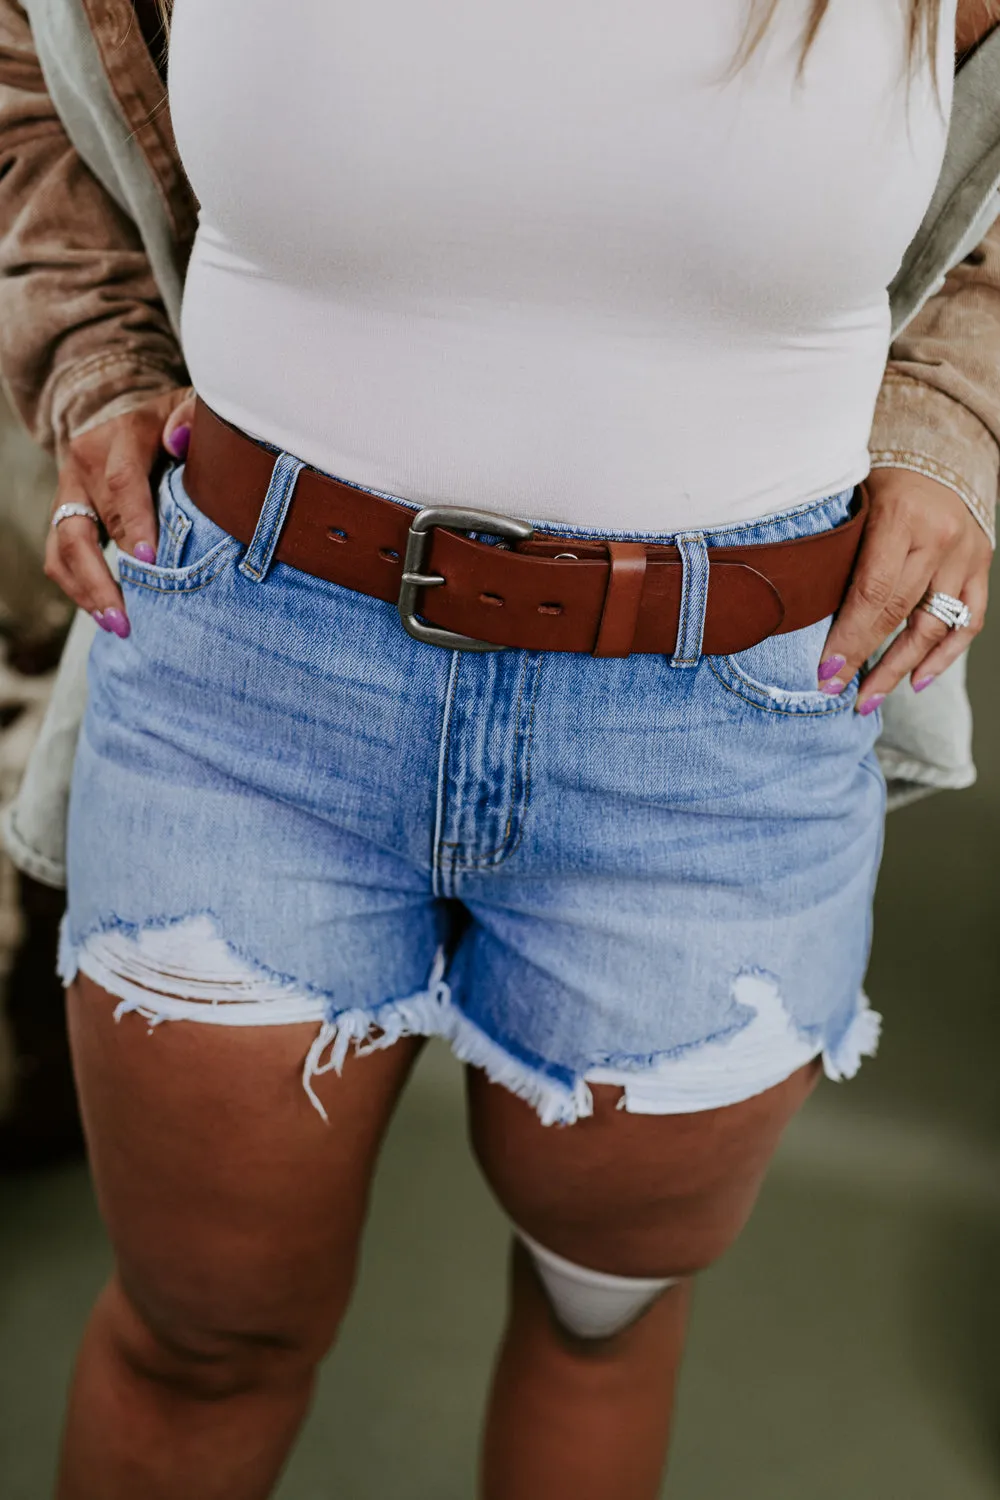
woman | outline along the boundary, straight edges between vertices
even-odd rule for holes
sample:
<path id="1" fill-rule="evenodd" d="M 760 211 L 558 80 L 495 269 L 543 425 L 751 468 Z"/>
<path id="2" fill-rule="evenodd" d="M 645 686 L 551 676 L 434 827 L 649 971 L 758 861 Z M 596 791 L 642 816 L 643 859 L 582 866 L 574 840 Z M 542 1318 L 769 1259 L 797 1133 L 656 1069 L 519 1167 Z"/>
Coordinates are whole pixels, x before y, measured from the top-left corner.
<path id="1" fill-rule="evenodd" d="M 182 155 L 204 209 L 184 300 L 185 352 L 200 396 L 186 467 L 167 476 L 157 535 L 133 536 L 95 654 L 73 795 L 64 967 L 90 1151 L 119 1266 L 88 1327 L 71 1401 L 60 1493 L 66 1497 L 270 1494 L 347 1300 L 373 1160 L 423 1035 L 442 1033 L 468 1061 L 471 1136 L 487 1178 L 516 1227 L 511 1312 L 486 1425 L 484 1496 L 655 1496 L 692 1277 L 728 1247 L 746 1220 L 778 1135 L 821 1071 L 850 1075 L 878 1029 L 861 995 L 883 796 L 872 750 L 882 695 L 907 673 L 920 691 L 962 650 L 983 616 L 988 543 L 960 499 L 911 504 L 909 528 L 884 498 L 899 477 L 872 475 L 873 519 L 859 557 L 868 430 L 888 344 L 886 287 L 930 199 L 945 145 L 954 6 L 777 6 L 739 61 L 742 7 L 648 6 L 624 26 L 595 4 L 565 20 L 506 5 L 417 16 L 404 7 L 265 7 L 178 0 L 171 47 L 171 99 Z M 92 550 L 92 520 L 63 510 L 53 535 Z M 907 616 L 910 622 L 859 688 L 858 668 Z"/>

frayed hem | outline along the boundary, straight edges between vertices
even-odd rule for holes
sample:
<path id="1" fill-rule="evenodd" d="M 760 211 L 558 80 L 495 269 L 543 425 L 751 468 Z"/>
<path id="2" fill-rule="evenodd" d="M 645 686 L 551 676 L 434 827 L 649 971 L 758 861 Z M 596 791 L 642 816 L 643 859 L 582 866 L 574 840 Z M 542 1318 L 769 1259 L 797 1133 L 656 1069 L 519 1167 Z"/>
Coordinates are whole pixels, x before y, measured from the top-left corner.
<path id="1" fill-rule="evenodd" d="M 835 1044 L 824 1048 L 822 1055 L 825 1075 L 829 1079 L 836 1082 L 852 1079 L 859 1072 L 863 1059 L 874 1057 L 877 1053 L 883 1025 L 882 1016 L 871 1008 L 867 996 L 861 991 L 855 1011 L 847 1027 Z"/>
<path id="2" fill-rule="evenodd" d="M 329 1071 L 340 1073 L 352 1044 L 358 1056 L 385 1049 L 407 1035 L 445 1040 L 457 1061 L 481 1069 L 489 1079 L 532 1106 L 543 1125 L 570 1124 L 593 1113 L 592 1093 L 583 1078 L 570 1088 L 520 1062 L 478 1028 L 454 1005 L 450 987 L 443 977 L 446 963 L 443 950 L 439 950 L 425 991 L 402 1000 L 388 1002 L 372 1011 L 356 1010 L 341 1013 L 323 1024 L 307 1059 L 303 1077 L 307 1093 L 324 1120 L 327 1116 L 311 1085 L 312 1078 Z M 330 1057 L 321 1061 L 329 1048 Z"/>
<path id="3" fill-rule="evenodd" d="M 861 991 L 851 1018 L 832 1043 L 795 1035 L 773 976 L 758 970 L 742 972 L 734 983 L 734 999 L 756 1017 L 756 1027 L 746 1024 L 670 1056 L 618 1058 L 619 1067 L 590 1066 L 568 1083 L 520 1059 L 474 1024 L 455 1003 L 445 975 L 447 961 L 443 948 L 436 953 L 425 988 L 407 997 L 336 1011 L 332 997 L 251 961 L 219 936 L 209 915 L 182 919 L 186 944 L 177 949 L 178 923 L 153 924 L 136 931 L 117 923 L 74 944 L 65 919 L 60 938 L 59 973 L 68 986 L 80 971 L 119 1000 L 114 1020 L 136 1012 L 153 1028 L 170 1019 L 222 1025 L 259 1026 L 319 1023 L 302 1068 L 302 1086 L 320 1117 L 328 1120 L 314 1081 L 328 1071 L 340 1074 L 351 1049 L 359 1056 L 386 1049 L 405 1036 L 437 1037 L 446 1042 L 458 1061 L 474 1067 L 534 1109 L 542 1125 L 571 1124 L 594 1113 L 590 1084 L 613 1084 L 623 1089 L 622 1108 L 637 1114 L 689 1113 L 736 1103 L 780 1082 L 821 1052 L 826 1077 L 839 1082 L 856 1076 L 863 1058 L 876 1054 L 882 1023 Z"/>
<path id="4" fill-rule="evenodd" d="M 67 987 L 81 973 L 119 1000 L 113 1018 L 119 1022 L 128 1014 L 141 1015 L 151 1029 L 169 1020 L 240 1027 L 320 1023 L 301 1070 L 303 1087 L 315 1110 L 326 1122 L 328 1115 L 315 1089 L 315 1080 L 327 1072 L 341 1073 L 350 1050 L 361 1056 L 388 1048 L 403 1037 L 420 1036 L 444 1039 L 458 1060 L 481 1069 L 489 1078 L 532 1106 L 543 1124 L 570 1123 L 592 1113 L 592 1093 L 583 1079 L 569 1087 L 519 1061 L 464 1016 L 453 1001 L 451 988 L 444 977 L 447 961 L 444 949 L 437 950 L 425 988 L 407 997 L 336 1012 L 332 998 L 273 973 L 242 956 L 216 932 L 211 918 L 204 914 L 174 922 L 148 925 L 136 931 L 116 923 L 75 943 L 64 918 L 60 936 L 58 971 Z M 178 960 L 178 927 L 184 925 L 185 960 Z"/>

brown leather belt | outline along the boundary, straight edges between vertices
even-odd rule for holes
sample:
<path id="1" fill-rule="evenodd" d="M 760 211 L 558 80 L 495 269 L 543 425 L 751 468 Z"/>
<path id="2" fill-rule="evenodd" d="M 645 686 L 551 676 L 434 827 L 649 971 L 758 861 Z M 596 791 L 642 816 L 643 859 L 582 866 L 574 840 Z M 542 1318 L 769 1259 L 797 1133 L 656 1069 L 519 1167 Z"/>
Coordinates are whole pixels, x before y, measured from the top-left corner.
<path id="1" fill-rule="evenodd" d="M 301 471 L 273 559 L 350 589 L 396 604 L 409 633 L 443 647 L 477 650 L 505 647 L 623 657 L 633 652 L 673 654 L 677 642 L 684 568 L 677 548 L 600 539 L 569 539 L 485 512 L 448 507 L 414 509 L 331 479 L 308 467 Z M 774 634 L 798 630 L 836 612 L 847 589 L 867 514 L 867 494 L 861 485 L 851 518 L 833 530 L 796 540 L 752 546 L 708 548 L 709 580 L 702 652 L 708 655 L 736 653 Z M 275 464 L 276 453 L 230 425 L 198 401 L 185 472 L 186 489 L 202 511 L 237 540 L 250 544 Z M 478 541 L 467 532 L 501 536 L 507 545 Z"/>

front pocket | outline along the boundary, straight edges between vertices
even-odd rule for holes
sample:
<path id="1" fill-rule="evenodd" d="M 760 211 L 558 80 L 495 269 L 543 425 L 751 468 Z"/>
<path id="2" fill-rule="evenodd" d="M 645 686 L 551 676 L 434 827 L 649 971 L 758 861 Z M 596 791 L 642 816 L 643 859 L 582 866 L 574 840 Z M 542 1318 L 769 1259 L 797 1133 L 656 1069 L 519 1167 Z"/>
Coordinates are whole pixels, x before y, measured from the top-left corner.
<path id="1" fill-rule="evenodd" d="M 800 630 L 772 636 L 745 651 L 732 655 L 707 658 L 712 671 L 726 688 L 762 711 L 790 715 L 823 715 L 841 712 L 852 705 L 857 695 L 858 681 L 857 677 L 838 695 L 829 695 L 819 689 L 817 676 L 823 649 L 832 621 L 828 618 Z"/>
<path id="2" fill-rule="evenodd" d="M 240 554 L 243 545 L 201 513 L 182 489 L 181 469 L 173 468 L 163 478 L 159 497 L 159 536 L 155 563 L 143 563 L 126 554 L 119 554 L 119 575 L 122 585 L 145 589 L 160 593 L 185 592 L 206 587 Z"/>

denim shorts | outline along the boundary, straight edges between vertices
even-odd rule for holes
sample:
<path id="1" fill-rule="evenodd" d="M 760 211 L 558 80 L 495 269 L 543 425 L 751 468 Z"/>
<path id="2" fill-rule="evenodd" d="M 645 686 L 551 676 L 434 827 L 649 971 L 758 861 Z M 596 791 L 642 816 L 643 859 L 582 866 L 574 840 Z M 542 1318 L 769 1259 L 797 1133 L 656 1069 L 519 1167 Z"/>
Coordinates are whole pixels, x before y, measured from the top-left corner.
<path id="1" fill-rule="evenodd" d="M 726 1105 L 764 1091 L 821 1053 L 830 1077 L 849 1077 L 876 1045 L 879 1025 L 862 992 L 883 826 L 884 786 L 873 750 L 879 716 L 854 713 L 856 682 L 835 698 L 816 689 L 828 620 L 724 658 L 701 655 L 708 545 L 760 544 L 826 531 L 849 514 L 849 492 L 737 527 L 680 538 L 687 579 L 678 653 L 614 659 L 538 652 L 455 653 L 411 639 L 392 606 L 271 561 L 299 465 L 282 455 L 249 550 L 210 521 L 187 497 L 181 468 L 163 480 L 157 563 L 120 562 L 131 637 L 97 636 L 71 797 L 68 907 L 60 966 L 67 982 L 80 970 L 154 1024 L 182 1019 L 240 1026 L 316 1022 L 302 1077 L 315 1104 L 314 1075 L 341 1066 L 348 1051 L 385 1047 L 406 1033 L 445 1037 L 456 1054 L 531 1103 L 545 1122 L 571 1122 L 592 1110 L 590 1083 L 618 1083 L 627 1110 L 672 1114 Z"/>

